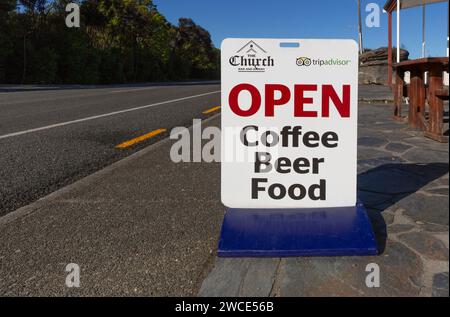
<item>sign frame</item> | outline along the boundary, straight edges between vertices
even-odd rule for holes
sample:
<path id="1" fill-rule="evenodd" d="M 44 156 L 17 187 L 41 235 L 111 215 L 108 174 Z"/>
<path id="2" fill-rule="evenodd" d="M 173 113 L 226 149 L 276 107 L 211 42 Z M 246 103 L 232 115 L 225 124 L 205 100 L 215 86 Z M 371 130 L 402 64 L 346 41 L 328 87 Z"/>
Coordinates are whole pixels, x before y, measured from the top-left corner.
<path id="1" fill-rule="evenodd" d="M 222 186 L 221 190 L 222 202 L 227 208 L 221 230 L 218 248 L 218 257 L 256 257 L 374 255 L 379 253 L 370 221 L 362 203 L 357 200 L 356 187 L 357 165 L 358 51 L 356 42 L 352 40 L 274 39 L 240 38 L 223 40 L 221 48 L 222 86 Z M 293 160 L 298 151 L 294 146 L 276 152 L 273 158 L 286 157 L 291 164 L 288 175 L 269 174 L 280 184 L 296 183 L 298 179 L 309 184 L 309 188 L 295 190 L 285 189 L 282 197 L 272 190 L 272 200 L 255 196 L 253 180 L 250 187 L 246 179 L 268 166 L 269 158 L 264 164 L 258 155 L 260 147 L 250 152 L 249 160 L 240 161 L 227 157 L 230 149 L 239 153 L 248 149 L 250 143 L 260 142 L 269 149 L 269 135 L 273 143 L 276 137 L 264 130 L 267 139 L 260 139 L 258 135 L 251 141 L 242 132 L 249 127 L 278 127 L 280 136 L 290 121 L 302 122 L 303 127 L 322 134 L 318 139 L 314 136 L 308 139 L 321 144 L 323 148 L 301 149 L 305 160 L 324 157 L 324 162 L 330 165 L 327 169 L 318 165 L 314 173 L 314 164 L 310 163 L 310 175 L 302 174 L 299 165 L 296 175 Z M 334 130 L 341 147 L 338 151 L 329 150 L 323 141 L 323 133 Z M 326 186 L 326 195 L 322 195 L 322 179 L 317 183 L 320 168 L 324 175 L 330 175 L 330 169 L 337 171 L 330 178 L 331 190 L 340 190 L 328 199 L 330 189 Z M 311 78 L 306 82 L 298 82 L 299 69 L 308 69 L 302 79 Z M 340 169 L 333 160 L 338 161 L 349 157 L 346 167 Z M 241 131 L 238 136 L 230 134 L 227 128 L 236 128 Z M 295 124 L 284 133 L 294 137 L 295 132 Z M 279 170 L 280 165 L 273 164 L 270 171 L 286 174 Z M 337 70 L 341 66 L 348 69 L 345 76 Z M 284 49 L 283 57 L 270 53 Z M 322 104 L 316 112 L 311 106 Z M 323 119 L 324 124 L 317 124 L 317 118 Z M 277 62 L 283 65 L 276 73 Z M 321 93 L 316 87 L 323 84 Z M 314 103 L 311 93 L 316 94 Z M 338 58 L 331 58 L 330 53 Z M 283 193 L 280 186 L 279 194 Z"/>

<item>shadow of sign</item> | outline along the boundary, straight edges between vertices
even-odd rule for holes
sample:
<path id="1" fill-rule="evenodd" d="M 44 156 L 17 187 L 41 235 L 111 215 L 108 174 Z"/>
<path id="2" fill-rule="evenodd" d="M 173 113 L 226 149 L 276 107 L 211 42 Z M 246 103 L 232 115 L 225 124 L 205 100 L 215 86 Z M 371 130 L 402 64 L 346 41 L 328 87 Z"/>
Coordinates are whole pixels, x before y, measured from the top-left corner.
<path id="1" fill-rule="evenodd" d="M 358 196 L 360 201 L 364 204 L 368 211 L 376 237 L 380 253 L 384 252 L 387 236 L 387 230 L 385 221 L 382 215 L 382 212 L 406 197 L 414 193 L 429 183 L 439 178 L 449 172 L 449 165 L 446 163 L 430 163 L 428 164 L 385 164 L 364 172 L 358 175 Z"/>

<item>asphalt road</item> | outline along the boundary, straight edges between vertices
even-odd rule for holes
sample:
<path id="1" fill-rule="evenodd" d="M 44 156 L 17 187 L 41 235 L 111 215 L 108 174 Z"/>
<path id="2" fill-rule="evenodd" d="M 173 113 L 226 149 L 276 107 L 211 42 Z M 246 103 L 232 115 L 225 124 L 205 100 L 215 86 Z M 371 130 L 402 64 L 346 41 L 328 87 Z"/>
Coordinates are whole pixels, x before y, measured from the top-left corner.
<path id="1" fill-rule="evenodd" d="M 191 126 L 193 118 L 205 118 L 215 113 L 203 114 L 203 111 L 220 105 L 220 86 L 216 84 L 196 84 L 192 85 L 141 86 L 109 87 L 89 89 L 70 89 L 0 92 L 0 216 L 30 203 L 58 189 L 98 170 L 138 150 L 167 136 L 171 128 L 178 126 Z M 117 145 L 160 128 L 168 131 L 124 149 L 117 149 Z"/>

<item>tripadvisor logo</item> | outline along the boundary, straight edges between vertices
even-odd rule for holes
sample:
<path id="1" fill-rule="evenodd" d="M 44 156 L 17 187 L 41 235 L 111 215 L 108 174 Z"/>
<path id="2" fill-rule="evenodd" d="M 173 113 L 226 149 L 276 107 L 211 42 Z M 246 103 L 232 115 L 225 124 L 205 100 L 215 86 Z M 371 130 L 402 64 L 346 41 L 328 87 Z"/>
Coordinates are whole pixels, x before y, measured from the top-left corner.
<path id="1" fill-rule="evenodd" d="M 229 60 L 230 65 L 237 68 L 239 72 L 265 72 L 266 68 L 274 66 L 274 59 L 259 45 L 253 41 L 250 41 L 237 51 L 236 54 L 230 57 Z"/>
<path id="2" fill-rule="evenodd" d="M 306 57 L 297 57 L 296 62 L 297 66 L 320 66 L 318 67 L 327 66 L 346 66 L 350 64 L 351 60 L 346 60 L 337 58 L 321 59 L 313 59 Z"/>

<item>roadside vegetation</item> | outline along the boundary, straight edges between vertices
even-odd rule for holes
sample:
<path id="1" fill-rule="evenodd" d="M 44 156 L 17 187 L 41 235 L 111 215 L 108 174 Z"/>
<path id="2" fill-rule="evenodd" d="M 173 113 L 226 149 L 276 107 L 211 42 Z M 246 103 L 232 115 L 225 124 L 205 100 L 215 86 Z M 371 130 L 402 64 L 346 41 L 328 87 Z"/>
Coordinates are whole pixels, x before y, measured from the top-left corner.
<path id="1" fill-rule="evenodd" d="M 77 1 L 61 0 L 0 0 L 0 83 L 23 84 L 99 84 L 145 82 L 153 81 L 219 79 L 219 50 L 213 46 L 209 32 L 188 18 L 180 18 L 177 25 L 170 24 L 157 9 L 151 0 L 81 0 Z M 65 23 L 65 7 L 70 1 L 80 4 L 80 28 L 68 28 Z"/>

